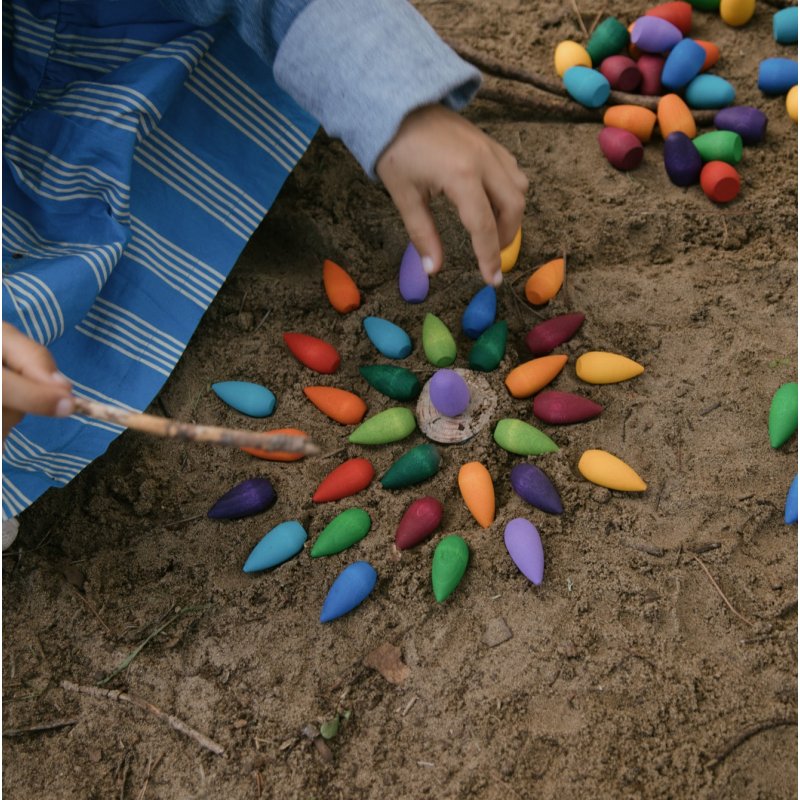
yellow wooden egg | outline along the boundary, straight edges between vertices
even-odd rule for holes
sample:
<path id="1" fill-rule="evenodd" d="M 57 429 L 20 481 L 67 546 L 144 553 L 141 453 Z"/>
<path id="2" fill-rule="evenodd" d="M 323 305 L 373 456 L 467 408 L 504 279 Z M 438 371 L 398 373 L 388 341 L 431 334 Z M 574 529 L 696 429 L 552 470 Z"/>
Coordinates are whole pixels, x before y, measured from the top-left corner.
<path id="1" fill-rule="evenodd" d="M 719 8 L 720 15 L 724 22 L 731 26 L 738 27 L 745 25 L 754 15 L 756 4 L 756 0 L 721 0 Z"/>
<path id="2" fill-rule="evenodd" d="M 594 483 L 607 488 L 620 491 L 639 492 L 647 490 L 647 485 L 635 471 L 619 458 L 605 451 L 596 449 L 585 451 L 578 462 L 578 470 L 584 478 Z"/>
<path id="3" fill-rule="evenodd" d="M 581 44 L 572 41 L 566 40 L 559 43 L 555 49 L 554 58 L 555 69 L 559 77 L 563 77 L 564 73 L 573 66 L 584 66 L 590 68 L 592 67 L 592 62 L 588 52 Z"/>
<path id="4" fill-rule="evenodd" d="M 505 273 L 511 270 L 517 262 L 521 245 L 521 228 L 520 226 L 511 243 L 501 250 L 501 271 Z"/>
<path id="5" fill-rule="evenodd" d="M 796 122 L 798 121 L 798 86 L 794 85 L 787 94 L 786 99 L 786 105 L 787 111 L 791 119 Z"/>
<path id="6" fill-rule="evenodd" d="M 582 354 L 576 361 L 576 374 L 583 381 L 594 384 L 609 384 L 628 380 L 641 374 L 644 370 L 644 366 L 624 356 L 608 352 L 595 351 Z"/>

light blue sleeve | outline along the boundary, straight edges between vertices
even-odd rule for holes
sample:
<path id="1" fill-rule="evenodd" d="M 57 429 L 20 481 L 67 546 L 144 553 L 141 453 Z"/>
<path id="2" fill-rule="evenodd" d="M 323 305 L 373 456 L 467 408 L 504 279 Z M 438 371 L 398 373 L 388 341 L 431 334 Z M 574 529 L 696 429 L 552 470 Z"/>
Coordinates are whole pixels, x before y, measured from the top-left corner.
<path id="1" fill-rule="evenodd" d="M 424 105 L 442 103 L 458 111 L 467 104 L 480 86 L 480 73 L 449 48 L 407 0 L 171 0 L 163 0 L 167 7 L 198 25 L 209 25 L 228 15 L 245 42 L 273 66 L 275 81 L 306 110 L 317 118 L 328 134 L 342 140 L 370 177 L 375 179 L 375 164 L 409 112 Z"/>

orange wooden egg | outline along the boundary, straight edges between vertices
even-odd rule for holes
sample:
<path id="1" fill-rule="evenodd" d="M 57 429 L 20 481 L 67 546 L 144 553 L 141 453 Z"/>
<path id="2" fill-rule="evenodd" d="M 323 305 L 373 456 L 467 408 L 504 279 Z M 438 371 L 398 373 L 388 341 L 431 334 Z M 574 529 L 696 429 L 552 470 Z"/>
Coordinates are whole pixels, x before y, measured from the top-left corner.
<path id="1" fill-rule="evenodd" d="M 491 476 L 487 468 L 481 462 L 470 462 L 461 467 L 458 477 L 458 485 L 465 502 L 468 508 L 478 523 L 484 528 L 488 528 L 495 519 L 495 492 Z"/>
<path id="2" fill-rule="evenodd" d="M 528 279 L 525 286 L 525 297 L 532 305 L 541 305 L 547 302 L 557 294 L 563 283 L 565 272 L 565 262 L 562 257 L 548 262 L 534 271 Z"/>
<path id="3" fill-rule="evenodd" d="M 624 129 L 635 135 L 643 144 L 650 141 L 657 118 L 656 114 L 649 109 L 640 106 L 624 104 L 609 107 L 604 115 L 603 122 L 606 126 Z"/>
<path id="4" fill-rule="evenodd" d="M 329 502 L 353 495 L 368 487 L 374 476 L 374 468 L 369 460 L 362 458 L 353 458 L 343 463 L 327 475 L 319 485 L 311 499 L 316 503 Z"/>
<path id="5" fill-rule="evenodd" d="M 706 59 L 701 69 L 701 72 L 705 72 L 716 64 L 720 57 L 720 50 L 718 46 L 712 42 L 697 39 L 693 40 L 704 49 L 706 53 Z"/>
<path id="6" fill-rule="evenodd" d="M 352 425 L 360 423 L 367 411 L 366 403 L 359 397 L 353 393 L 339 388 L 324 386 L 310 386 L 304 388 L 304 394 L 317 408 L 332 419 L 344 425 Z"/>
<path id="7" fill-rule="evenodd" d="M 682 132 L 692 140 L 697 134 L 697 130 L 695 121 L 691 111 L 682 98 L 676 94 L 672 93 L 663 96 L 658 102 L 657 117 L 662 138 L 666 139 L 670 134 L 678 131 Z"/>
<path id="8" fill-rule="evenodd" d="M 323 263 L 323 282 L 326 294 L 332 306 L 343 315 L 360 307 L 361 299 L 359 290 L 352 278 L 342 267 L 327 258 Z"/>
<path id="9" fill-rule="evenodd" d="M 304 458 L 303 454 L 282 452 L 283 451 L 267 451 L 259 448 L 249 447 L 241 447 L 243 451 L 258 458 L 271 461 L 286 462 L 296 461 Z M 295 428 L 284 428 L 270 431 L 270 433 L 291 435 L 308 436 L 305 432 Z"/>
<path id="10" fill-rule="evenodd" d="M 506 376 L 505 383 L 511 395 L 517 398 L 527 398 L 546 386 L 560 373 L 567 361 L 568 356 L 563 354 L 555 354 L 533 359 L 522 364 L 515 368 Z"/>

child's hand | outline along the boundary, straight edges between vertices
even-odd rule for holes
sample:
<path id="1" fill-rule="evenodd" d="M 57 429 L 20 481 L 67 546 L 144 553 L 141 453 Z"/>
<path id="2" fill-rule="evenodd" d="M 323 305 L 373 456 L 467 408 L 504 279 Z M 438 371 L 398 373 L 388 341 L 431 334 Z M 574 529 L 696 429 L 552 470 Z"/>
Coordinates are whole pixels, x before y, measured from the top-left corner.
<path id="1" fill-rule="evenodd" d="M 56 365 L 48 350 L 21 333 L 9 323 L 3 322 L 2 331 L 2 407 L 2 433 L 4 441 L 11 428 L 19 422 L 26 413 L 54 416 L 67 416 L 74 411 L 74 400 L 71 394 L 71 384 L 57 369 Z"/>
<path id="2" fill-rule="evenodd" d="M 516 160 L 507 150 L 459 115 L 440 105 L 430 105 L 413 111 L 404 120 L 397 134 L 377 162 L 376 171 L 390 194 L 401 215 L 410 238 L 422 258 L 426 271 L 433 274 L 441 268 L 443 258 L 442 245 L 429 208 L 429 200 L 443 192 L 456 207 L 462 223 L 470 234 L 481 273 L 486 283 L 497 286 L 501 283 L 500 249 L 510 244 L 522 222 L 528 179 L 518 167 Z"/>

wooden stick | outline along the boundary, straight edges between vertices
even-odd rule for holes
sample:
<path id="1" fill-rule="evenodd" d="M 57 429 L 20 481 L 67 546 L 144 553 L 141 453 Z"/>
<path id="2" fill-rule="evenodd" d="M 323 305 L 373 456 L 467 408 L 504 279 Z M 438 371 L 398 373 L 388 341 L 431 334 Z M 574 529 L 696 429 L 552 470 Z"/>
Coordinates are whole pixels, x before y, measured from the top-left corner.
<path id="1" fill-rule="evenodd" d="M 306 437 L 290 434 L 278 434 L 185 423 L 162 417 L 141 413 L 129 412 L 124 409 L 75 396 L 75 409 L 78 413 L 157 436 L 185 441 L 199 441 L 235 447 L 252 447 L 273 452 L 300 453 L 307 455 L 316 455 L 320 449 Z"/>
<path id="2" fill-rule="evenodd" d="M 504 86 L 487 86 L 480 87 L 478 98 L 504 105 L 510 105 L 536 112 L 536 117 L 560 120 L 564 119 L 576 122 L 602 122 L 602 111 L 586 108 L 570 101 L 545 94 L 530 92 L 523 92 Z"/>
<path id="3" fill-rule="evenodd" d="M 701 567 L 709 579 L 716 590 L 720 595 L 733 614 L 748 625 L 752 627 L 756 624 L 745 617 L 734 608 L 709 571 L 701 559 L 692 553 L 692 557 Z"/>
<path id="4" fill-rule="evenodd" d="M 797 717 L 793 716 L 788 718 L 777 718 L 754 724 L 743 730 L 733 739 L 728 744 L 724 749 L 705 764 L 706 767 L 714 767 L 721 763 L 728 755 L 750 738 L 762 731 L 788 725 L 797 725 Z"/>
<path id="5" fill-rule="evenodd" d="M 12 729 L 4 729 L 1 735 L 6 738 L 13 737 L 18 737 L 31 734 L 50 731 L 72 726 L 78 723 L 79 719 L 71 719 L 44 723 L 24 728 Z"/>
<path id="6" fill-rule="evenodd" d="M 117 690 L 108 690 L 92 686 L 78 685 L 64 679 L 60 684 L 64 690 L 83 694 L 100 699 L 107 699 L 132 704 L 156 717 L 167 724 L 172 728 L 192 739 L 203 748 L 217 755 L 224 755 L 225 751 L 223 747 L 174 716 L 168 714 L 150 702 L 133 694 Z"/>

